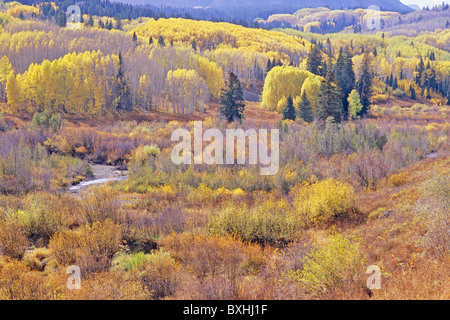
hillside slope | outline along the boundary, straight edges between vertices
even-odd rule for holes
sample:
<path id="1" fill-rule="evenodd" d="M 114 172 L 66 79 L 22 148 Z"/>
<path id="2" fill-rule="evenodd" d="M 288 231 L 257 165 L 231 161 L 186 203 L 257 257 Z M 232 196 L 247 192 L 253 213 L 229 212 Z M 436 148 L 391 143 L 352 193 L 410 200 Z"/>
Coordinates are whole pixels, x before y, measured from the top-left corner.
<path id="1" fill-rule="evenodd" d="M 263 0 L 259 1 L 255 0 L 240 1 L 236 0 L 231 0 L 227 1 L 221 0 L 153 0 L 150 5 L 167 5 L 181 7 L 193 7 L 197 6 L 202 7 L 217 7 L 222 8 L 240 6 L 276 7 L 277 6 L 296 6 L 300 8 L 311 8 L 325 6 L 333 9 L 346 8 L 366 8 L 371 5 L 376 5 L 383 9 L 401 12 L 412 12 L 411 8 L 403 4 L 397 0 L 344 0 L 340 1 L 332 0 Z M 140 4 L 144 1 L 138 0 L 130 0 L 121 2 Z"/>

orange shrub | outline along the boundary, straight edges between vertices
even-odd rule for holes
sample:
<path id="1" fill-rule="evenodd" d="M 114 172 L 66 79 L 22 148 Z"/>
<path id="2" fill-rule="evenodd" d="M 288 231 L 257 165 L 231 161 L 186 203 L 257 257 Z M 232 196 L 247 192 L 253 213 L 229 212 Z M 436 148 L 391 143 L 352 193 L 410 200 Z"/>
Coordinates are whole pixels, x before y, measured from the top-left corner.
<path id="1" fill-rule="evenodd" d="M 9 220 L 7 221 L 0 221 L 0 253 L 1 253 L 14 259 L 20 259 L 24 253 L 27 246 L 28 246 L 28 242 L 22 229 L 18 223 L 14 221 Z"/>

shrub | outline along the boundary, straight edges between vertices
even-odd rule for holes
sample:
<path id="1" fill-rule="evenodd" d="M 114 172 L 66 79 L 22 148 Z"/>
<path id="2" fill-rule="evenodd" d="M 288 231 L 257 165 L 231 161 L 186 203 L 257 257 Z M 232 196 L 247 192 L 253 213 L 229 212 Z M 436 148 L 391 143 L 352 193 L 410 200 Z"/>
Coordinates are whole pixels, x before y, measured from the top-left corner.
<path id="1" fill-rule="evenodd" d="M 38 248 L 31 251 L 26 252 L 23 258 L 23 261 L 27 267 L 29 267 L 31 270 L 42 271 L 49 261 L 50 260 L 51 252 L 48 248 Z"/>
<path id="2" fill-rule="evenodd" d="M 426 232 L 422 239 L 423 244 L 438 257 L 444 259 L 450 257 L 450 177 L 448 172 L 436 174 L 438 175 L 423 183 L 420 189 L 422 195 L 416 206 L 416 210 L 419 214 L 426 228 Z"/>
<path id="3" fill-rule="evenodd" d="M 114 259 L 113 264 L 115 264 L 114 269 L 117 271 L 127 272 L 127 276 L 131 278 L 140 280 L 142 284 L 152 295 L 156 299 L 160 299 L 174 294 L 177 287 L 181 279 L 180 277 L 182 269 L 178 262 L 176 262 L 168 253 L 161 250 L 159 251 L 154 251 L 150 254 L 145 254 L 141 252 L 134 254 L 125 254 L 119 255 Z"/>
<path id="4" fill-rule="evenodd" d="M 8 262 L 0 268 L 0 300 L 37 300 L 48 299 L 50 295 L 44 284 L 44 277 L 40 272 L 32 271 L 20 261 L 14 260 Z"/>
<path id="5" fill-rule="evenodd" d="M 58 201 L 56 196 L 50 195 L 43 193 L 29 195 L 27 199 L 27 204 L 23 210 L 19 210 L 14 214 L 14 218 L 23 229 L 26 235 L 33 240 L 38 240 L 39 238 L 46 244 L 52 235 L 66 225 L 66 218 L 64 210 L 55 205 Z"/>
<path id="6" fill-rule="evenodd" d="M 243 243 L 239 240 L 230 236 L 216 236 L 218 235 L 209 236 L 202 234 L 195 235 L 183 233 L 184 234 L 173 234 L 166 238 L 162 243 L 163 248 L 172 253 L 173 257 L 181 263 L 199 279 L 205 279 L 210 276 L 214 277 L 220 275 L 226 277 L 231 283 L 233 288 L 237 288 L 237 281 L 239 276 L 243 274 L 246 265 L 245 247 Z"/>
<path id="7" fill-rule="evenodd" d="M 80 249 L 81 245 L 80 235 L 78 233 L 71 231 L 64 231 L 56 233 L 51 239 L 48 246 L 51 251 L 51 255 L 60 265 L 67 266 L 75 263 L 77 258 L 77 251 Z"/>
<path id="8" fill-rule="evenodd" d="M 399 98 L 403 96 L 404 96 L 405 92 L 402 90 L 397 88 L 397 89 L 394 90 L 393 93 L 394 96 Z"/>
<path id="9" fill-rule="evenodd" d="M 211 218 L 208 225 L 208 229 L 212 234 L 227 235 L 236 235 L 245 241 L 254 242 L 264 244 L 278 245 L 287 243 L 295 234 L 300 229 L 288 203 L 284 200 L 277 201 L 273 199 L 268 199 L 257 203 L 254 208 L 250 210 L 244 205 L 239 206 L 233 205 L 226 208 L 216 216 Z"/>
<path id="10" fill-rule="evenodd" d="M 297 187 L 293 190 L 294 202 L 294 207 L 301 219 L 306 219 L 307 224 L 317 225 L 321 225 L 330 223 L 337 219 L 350 213 L 356 206 L 356 197 L 354 189 L 348 184 L 330 178 L 322 181 Z"/>
<path id="11" fill-rule="evenodd" d="M 14 259 L 21 259 L 21 258 L 25 252 L 28 242 L 24 233 L 20 225 L 16 221 L 10 220 L 5 221 L 0 221 L 0 251 L 2 254 Z"/>
<path id="12" fill-rule="evenodd" d="M 0 132 L 6 132 L 9 128 L 8 124 L 6 122 L 4 117 L 2 113 L 0 111 Z"/>
<path id="13" fill-rule="evenodd" d="M 295 278 L 304 285 L 313 293 L 320 293 L 332 288 L 345 285 L 354 281 L 362 273 L 365 262 L 365 259 L 361 251 L 361 245 L 358 240 L 345 238 L 342 234 L 334 233 L 328 237 L 324 243 L 315 242 L 312 249 L 305 259 L 302 271 L 291 273 Z"/>
<path id="14" fill-rule="evenodd" d="M 115 253 L 119 251 L 122 238 L 121 227 L 110 220 L 106 220 L 102 222 L 95 221 L 92 225 L 85 225 L 76 231 L 66 231 L 55 234 L 50 240 L 49 247 L 52 251 L 52 257 L 61 265 L 77 264 L 85 270 L 90 271 L 96 271 L 108 269 L 111 265 L 112 259 Z"/>
<path id="15" fill-rule="evenodd" d="M 397 187 L 403 185 L 409 181 L 409 175 L 411 175 L 407 172 L 400 172 L 402 173 L 395 174 L 389 177 L 388 182 L 393 185 Z"/>
<path id="16" fill-rule="evenodd" d="M 120 207 L 120 203 L 117 197 L 117 192 L 108 188 L 104 186 L 99 186 L 90 188 L 81 194 L 83 195 L 81 203 L 82 210 L 82 215 L 85 221 L 83 222 L 92 223 L 95 221 L 103 221 L 107 219 L 115 221 L 117 218 L 118 211 Z"/>

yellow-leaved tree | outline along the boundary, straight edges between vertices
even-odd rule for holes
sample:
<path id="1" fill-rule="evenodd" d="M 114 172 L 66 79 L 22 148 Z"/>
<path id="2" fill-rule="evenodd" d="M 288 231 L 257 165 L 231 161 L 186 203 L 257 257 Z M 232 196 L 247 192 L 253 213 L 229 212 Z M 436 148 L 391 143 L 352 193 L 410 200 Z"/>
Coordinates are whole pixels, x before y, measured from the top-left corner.
<path id="1" fill-rule="evenodd" d="M 267 74 L 262 95 L 262 107 L 269 110 L 281 112 L 284 106 L 282 102 L 290 95 L 294 99 L 301 96 L 303 84 L 307 78 L 313 74 L 308 71 L 303 70 L 290 66 L 278 66 L 271 69 Z"/>
<path id="2" fill-rule="evenodd" d="M 166 89 L 169 99 L 172 103 L 174 113 L 186 114 L 187 113 L 192 114 L 196 110 L 203 112 L 205 103 L 208 97 L 208 88 L 203 78 L 199 76 L 195 70 L 178 69 L 174 71 L 170 70 L 167 74 L 166 83 Z"/>

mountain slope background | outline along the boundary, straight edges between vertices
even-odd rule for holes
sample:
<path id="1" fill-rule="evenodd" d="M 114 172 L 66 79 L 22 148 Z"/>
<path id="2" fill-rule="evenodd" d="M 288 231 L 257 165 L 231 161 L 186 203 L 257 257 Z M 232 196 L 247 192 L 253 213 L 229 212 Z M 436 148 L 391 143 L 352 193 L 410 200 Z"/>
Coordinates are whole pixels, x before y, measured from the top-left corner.
<path id="1" fill-rule="evenodd" d="M 273 7 L 275 8 L 280 6 L 287 7 L 307 8 L 322 7 L 329 7 L 330 9 L 353 8 L 366 8 L 372 5 L 378 6 L 383 10 L 395 11 L 402 13 L 411 12 L 412 10 L 409 6 L 405 5 L 398 0 L 344 0 L 340 1 L 332 0 L 248 0 L 246 1 L 234 0 L 152 0 L 148 1 L 142 0 L 124 0 L 115 2 L 121 2 L 138 5 L 147 5 L 160 6 L 162 5 L 178 7 L 208 7 L 219 8 L 242 7 L 247 7 L 251 6 L 260 7 Z"/>

